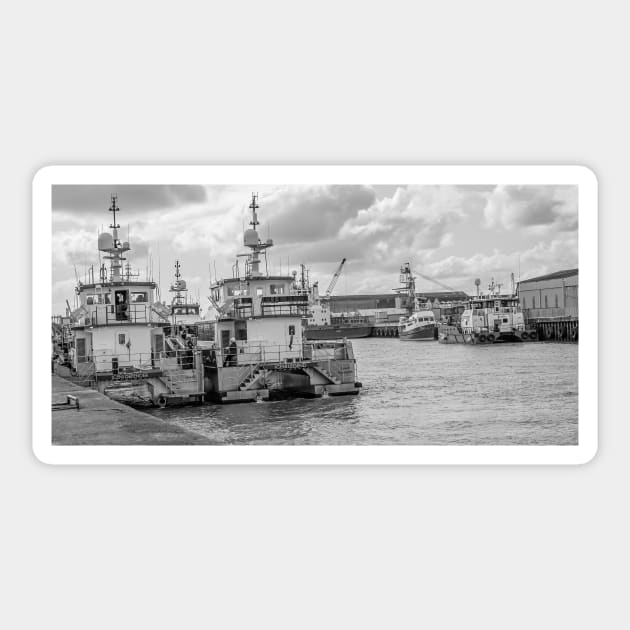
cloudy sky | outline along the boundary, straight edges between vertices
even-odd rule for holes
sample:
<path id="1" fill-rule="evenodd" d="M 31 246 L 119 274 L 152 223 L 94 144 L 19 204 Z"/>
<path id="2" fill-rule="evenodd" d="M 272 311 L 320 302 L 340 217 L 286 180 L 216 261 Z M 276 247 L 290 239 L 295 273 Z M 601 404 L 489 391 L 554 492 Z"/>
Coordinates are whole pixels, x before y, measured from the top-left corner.
<path id="1" fill-rule="evenodd" d="M 578 266 L 577 227 L 577 186 L 393 186 L 389 185 L 253 186 L 138 186 L 114 185 L 102 186 L 53 186 L 53 313 L 64 313 L 66 298 L 72 304 L 75 270 L 81 279 L 89 265 L 98 268 L 97 233 L 108 229 L 110 194 L 118 194 L 122 239 L 131 241 L 130 263 L 144 274 L 151 259 L 156 282 L 161 277 L 162 298 L 166 297 L 175 259 L 179 259 L 192 296 L 199 295 L 205 311 L 211 270 L 220 276 L 230 276 L 236 253 L 242 253 L 242 231 L 250 219 L 251 192 L 259 193 L 260 238 L 272 238 L 276 244 L 268 253 L 269 271 L 275 273 L 291 271 L 304 262 L 311 270 L 311 277 L 325 289 L 342 257 L 348 260 L 334 293 L 389 292 L 398 285 L 399 265 L 409 261 L 415 271 L 461 291 L 475 292 L 474 279 L 480 277 L 484 287 L 492 277 L 508 286 L 511 272 L 524 278 Z M 418 290 L 442 290 L 435 283 L 418 278 Z"/>

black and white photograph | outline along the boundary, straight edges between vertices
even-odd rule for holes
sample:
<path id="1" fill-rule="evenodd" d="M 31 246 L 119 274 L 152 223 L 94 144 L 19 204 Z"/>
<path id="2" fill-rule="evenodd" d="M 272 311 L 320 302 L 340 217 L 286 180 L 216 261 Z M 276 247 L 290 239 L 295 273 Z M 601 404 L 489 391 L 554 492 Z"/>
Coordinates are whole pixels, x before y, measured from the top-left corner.
<path id="1" fill-rule="evenodd" d="M 627 274 L 630 245 L 628 7 L 620 2 L 453 0 L 204 2 L 29 0 L 3 4 L 1 151 L 4 283 L 1 550 L 4 591 L 0 625 L 11 630 L 600 630 L 630 628 L 624 572 L 630 561 L 628 385 Z"/>
<path id="2" fill-rule="evenodd" d="M 579 184 L 472 184 L 111 184 L 52 184 L 51 445 L 56 446 L 286 446 L 576 446 L 580 445 L 578 361 L 580 332 L 578 237 L 579 229 Z"/>

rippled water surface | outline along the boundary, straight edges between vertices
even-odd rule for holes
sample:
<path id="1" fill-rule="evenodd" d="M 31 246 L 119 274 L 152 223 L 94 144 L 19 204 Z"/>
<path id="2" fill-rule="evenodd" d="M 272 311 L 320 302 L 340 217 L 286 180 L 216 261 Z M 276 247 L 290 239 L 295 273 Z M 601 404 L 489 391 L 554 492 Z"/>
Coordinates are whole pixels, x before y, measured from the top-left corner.
<path id="1" fill-rule="evenodd" d="M 218 444 L 554 444 L 578 444 L 578 345 L 572 344 L 538 343 L 498 344 L 490 346 L 448 345 L 431 342 L 406 342 L 385 337 L 352 340 L 358 364 L 358 378 L 364 385 L 359 396 L 227 405 L 205 404 L 201 406 L 155 409 L 151 413 L 208 437 Z"/>

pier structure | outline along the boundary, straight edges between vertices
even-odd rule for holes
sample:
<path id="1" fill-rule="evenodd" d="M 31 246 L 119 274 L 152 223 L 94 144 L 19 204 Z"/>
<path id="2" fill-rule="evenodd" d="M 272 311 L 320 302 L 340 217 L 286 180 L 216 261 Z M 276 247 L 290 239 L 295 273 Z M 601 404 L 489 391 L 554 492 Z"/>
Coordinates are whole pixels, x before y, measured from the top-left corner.
<path id="1" fill-rule="evenodd" d="M 57 375 L 52 375 L 52 445 L 180 445 L 211 444 L 210 440 L 203 436 L 132 408 L 114 400 L 93 388 L 86 388 Z"/>
<path id="2" fill-rule="evenodd" d="M 521 307 L 528 323 L 538 331 L 539 339 L 547 341 L 566 342 L 577 342 L 579 333 L 578 287 L 579 279 L 579 269 L 561 270 L 553 273 L 528 279 L 518 283 L 518 294 Z"/>

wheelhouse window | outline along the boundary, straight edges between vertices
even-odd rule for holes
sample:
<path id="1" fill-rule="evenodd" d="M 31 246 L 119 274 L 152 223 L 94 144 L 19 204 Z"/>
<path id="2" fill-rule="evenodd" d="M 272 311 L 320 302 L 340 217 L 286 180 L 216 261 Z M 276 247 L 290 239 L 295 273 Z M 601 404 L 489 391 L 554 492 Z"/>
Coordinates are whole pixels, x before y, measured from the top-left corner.
<path id="1" fill-rule="evenodd" d="M 131 302 L 134 303 L 147 303 L 148 301 L 148 296 L 147 292 L 132 292 L 131 295 Z"/>
<path id="2" fill-rule="evenodd" d="M 270 294 L 273 295 L 283 295 L 284 293 L 284 285 L 279 285 L 271 284 L 270 287 Z"/>
<path id="3" fill-rule="evenodd" d="M 105 303 L 106 304 L 110 304 L 110 294 L 91 294 L 86 296 L 86 305 L 96 305 Z"/>

